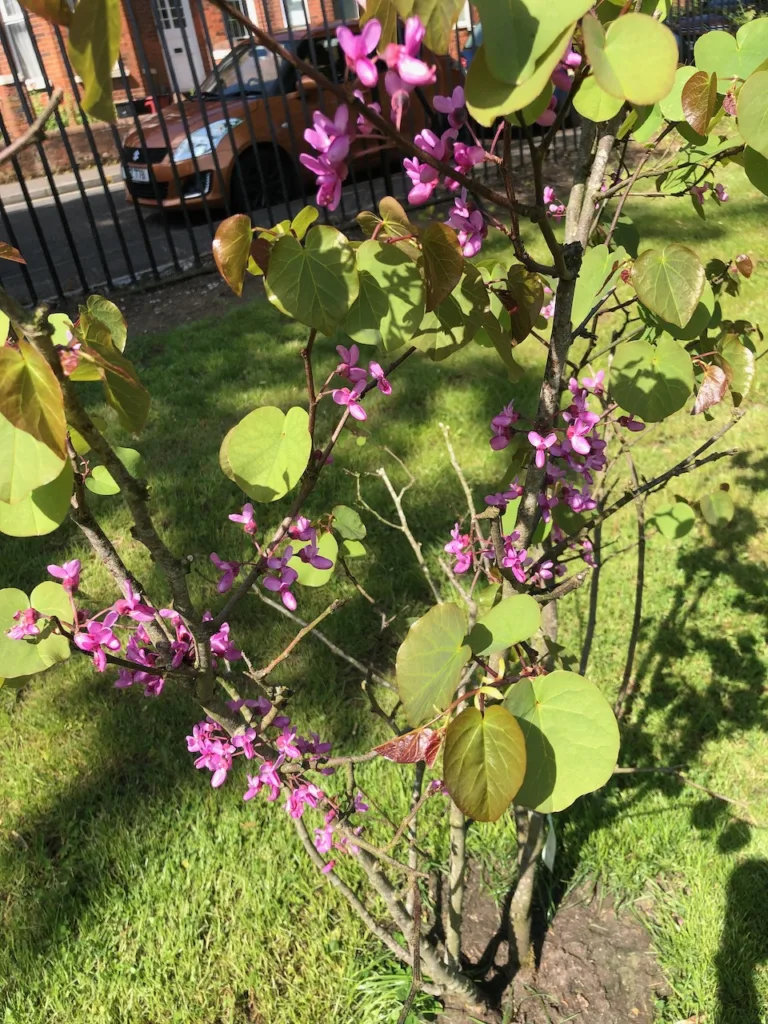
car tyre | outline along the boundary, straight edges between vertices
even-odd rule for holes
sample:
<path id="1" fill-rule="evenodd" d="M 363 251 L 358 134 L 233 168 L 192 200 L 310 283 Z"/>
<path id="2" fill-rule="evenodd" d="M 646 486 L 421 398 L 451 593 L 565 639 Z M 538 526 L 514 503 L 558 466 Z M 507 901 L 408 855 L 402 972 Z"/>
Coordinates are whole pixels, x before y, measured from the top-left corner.
<path id="1" fill-rule="evenodd" d="M 282 157 L 278 160 L 273 151 L 259 147 L 258 155 L 251 149 L 246 151 L 238 158 L 238 166 L 233 168 L 230 191 L 232 211 L 236 213 L 249 213 L 254 210 L 282 203 L 295 195 L 296 172 L 287 160 Z"/>

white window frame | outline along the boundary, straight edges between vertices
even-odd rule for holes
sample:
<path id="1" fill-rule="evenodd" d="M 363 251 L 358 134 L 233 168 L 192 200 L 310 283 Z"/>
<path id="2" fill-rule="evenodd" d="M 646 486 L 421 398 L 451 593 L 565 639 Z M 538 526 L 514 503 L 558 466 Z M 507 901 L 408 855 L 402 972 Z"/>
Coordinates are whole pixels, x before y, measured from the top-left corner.
<path id="1" fill-rule="evenodd" d="M 30 42 L 30 56 L 35 65 L 38 73 L 29 77 L 25 77 L 25 70 L 22 66 L 22 60 L 14 42 L 12 33 L 8 31 L 7 36 L 10 46 L 14 66 L 12 70 L 19 79 L 24 81 L 31 89 L 40 89 L 45 88 L 45 80 L 44 71 Z M 29 41 L 31 34 L 23 10 L 17 0 L 0 0 L 0 15 L 6 28 L 22 25 L 24 29 L 24 33 Z"/>
<path id="2" fill-rule="evenodd" d="M 308 9 L 306 0 L 296 0 L 297 3 L 300 2 L 302 7 L 303 21 L 289 22 L 288 7 L 289 0 L 281 0 L 281 7 L 283 12 L 284 22 L 285 26 L 294 29 L 299 29 L 308 27 L 310 22 Z"/>
<path id="3" fill-rule="evenodd" d="M 460 12 L 456 22 L 455 27 L 459 29 L 470 29 L 472 24 L 471 17 L 471 10 L 469 0 L 466 0 Z"/>

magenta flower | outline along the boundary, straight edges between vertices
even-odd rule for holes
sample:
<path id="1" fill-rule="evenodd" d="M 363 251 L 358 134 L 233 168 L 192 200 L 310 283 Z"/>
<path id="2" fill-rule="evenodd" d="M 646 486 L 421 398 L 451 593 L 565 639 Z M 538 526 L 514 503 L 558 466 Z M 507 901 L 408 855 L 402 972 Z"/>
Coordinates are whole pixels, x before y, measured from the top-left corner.
<path id="1" fill-rule="evenodd" d="M 710 186 L 706 183 L 700 186 L 694 185 L 690 187 L 689 191 L 693 199 L 695 204 L 702 205 L 706 192 Z"/>
<path id="2" fill-rule="evenodd" d="M 317 187 L 316 201 L 318 205 L 332 211 L 336 209 L 340 202 L 343 182 L 349 172 L 345 162 L 333 166 L 325 156 L 318 158 L 302 152 L 299 157 L 301 163 L 317 176 Z"/>
<path id="3" fill-rule="evenodd" d="M 231 736 L 231 741 L 234 746 L 241 749 L 246 759 L 250 760 L 254 758 L 255 754 L 253 742 L 256 737 L 256 730 L 252 728 L 245 728 L 242 732 L 238 732 Z"/>
<path id="4" fill-rule="evenodd" d="M 444 546 L 444 550 L 455 557 L 456 561 L 453 570 L 455 574 L 461 574 L 467 571 L 472 565 L 471 544 L 471 537 L 460 533 L 460 524 L 457 522 L 451 532 L 452 540 Z"/>
<path id="5" fill-rule="evenodd" d="M 365 421 L 367 417 L 365 410 L 359 400 L 365 387 L 365 381 L 361 380 L 356 383 L 352 390 L 348 388 L 337 389 L 332 392 L 333 401 L 337 404 L 347 406 L 351 415 L 359 421 Z"/>
<path id="6" fill-rule="evenodd" d="M 296 728 L 291 729 L 287 724 L 275 741 L 275 745 L 279 752 L 285 757 L 296 760 L 302 758 L 302 751 L 294 741 L 296 737 Z"/>
<path id="7" fill-rule="evenodd" d="M 375 51 L 381 37 L 381 23 L 375 18 L 367 22 L 359 35 L 355 35 L 348 27 L 342 26 L 337 29 L 337 39 L 345 55 L 347 67 L 356 74 L 362 83 L 369 88 L 375 86 L 378 80 L 378 73 L 375 62 L 368 55 Z"/>
<path id="8" fill-rule="evenodd" d="M 311 783 L 303 783 L 294 790 L 290 792 L 286 800 L 285 809 L 292 818 L 297 819 L 302 817 L 306 805 L 316 809 L 318 801 L 324 799 L 324 794 L 318 787 Z"/>
<path id="9" fill-rule="evenodd" d="M 74 636 L 74 643 L 82 650 L 92 654 L 94 667 L 99 672 L 105 671 L 107 664 L 106 651 L 118 651 L 121 647 L 121 642 L 114 634 L 111 628 L 117 621 L 119 617 L 118 612 L 110 610 L 105 617 L 103 623 L 93 620 L 89 621 L 86 633 L 79 633 Z"/>
<path id="10" fill-rule="evenodd" d="M 369 805 L 364 802 L 363 795 L 359 790 L 355 795 L 353 802 L 354 810 L 358 813 L 366 813 L 369 809 Z"/>
<path id="11" fill-rule="evenodd" d="M 556 434 L 553 432 L 543 437 L 537 431 L 530 431 L 528 434 L 528 439 L 531 444 L 536 450 L 535 463 L 538 468 L 543 468 L 546 462 L 546 453 L 557 441 Z"/>
<path id="12" fill-rule="evenodd" d="M 634 418 L 634 414 L 627 416 L 622 416 L 618 417 L 618 423 L 630 431 L 637 432 L 641 431 L 645 429 L 645 423 Z"/>
<path id="13" fill-rule="evenodd" d="M 350 111 L 348 105 L 342 104 L 336 110 L 332 119 L 318 109 L 313 112 L 313 128 L 306 129 L 304 133 L 305 140 L 320 154 L 326 156 L 331 165 L 336 165 L 345 161 L 348 154 L 351 142 L 355 129 L 350 120 Z"/>
<path id="14" fill-rule="evenodd" d="M 572 84 L 572 80 L 567 71 L 574 69 L 580 66 L 582 62 L 582 57 L 572 50 L 570 42 L 566 52 L 559 62 L 552 74 L 551 79 L 554 86 L 564 92 L 570 91 Z"/>
<path id="15" fill-rule="evenodd" d="M 239 574 L 241 566 L 239 562 L 233 561 L 225 561 L 220 559 L 216 552 L 210 554 L 210 560 L 222 575 L 217 585 L 217 589 L 219 593 L 225 593 L 231 588 L 235 579 Z"/>
<path id="16" fill-rule="evenodd" d="M 291 612 L 297 608 L 297 601 L 290 589 L 298 577 L 297 571 L 286 565 L 285 567 L 277 570 L 275 575 L 265 577 L 263 583 L 266 589 L 279 594 L 282 602 Z M 290 547 L 285 551 L 293 553 Z M 270 559 L 268 563 L 274 561 Z"/>
<path id="17" fill-rule="evenodd" d="M 528 558 L 526 549 L 519 550 L 514 547 L 513 540 L 517 535 L 513 534 L 505 539 L 505 554 L 502 560 L 502 566 L 511 570 L 518 582 L 523 583 L 526 581 L 526 567 L 530 564 L 532 560 Z"/>
<path id="18" fill-rule="evenodd" d="M 408 197 L 410 203 L 419 204 L 428 201 L 437 185 L 439 178 L 438 172 L 429 165 L 419 161 L 416 157 L 403 159 L 403 167 L 412 184 Z"/>
<path id="19" fill-rule="evenodd" d="M 242 524 L 245 533 L 249 535 L 254 535 L 258 529 L 253 506 L 251 503 L 246 503 L 242 508 L 241 514 L 230 514 L 228 517 L 230 521 Z"/>
<path id="20" fill-rule="evenodd" d="M 289 536 L 297 540 L 307 541 L 311 539 L 315 532 L 312 527 L 309 519 L 300 515 L 288 529 Z M 279 566 L 282 566 L 282 561 Z"/>
<path id="21" fill-rule="evenodd" d="M 434 97 L 433 104 L 435 110 L 447 116 L 450 127 L 459 130 L 467 119 L 464 90 L 461 86 L 456 86 L 453 91 L 450 97 L 438 95 Z"/>
<path id="22" fill-rule="evenodd" d="M 384 58 L 389 69 L 396 72 L 401 84 L 409 91 L 414 87 L 430 85 L 436 83 L 436 67 L 427 65 L 417 57 L 426 32 L 425 27 L 418 16 L 408 17 L 405 24 L 404 44 L 389 43 L 385 49 Z"/>
<path id="23" fill-rule="evenodd" d="M 75 559 L 65 562 L 62 566 L 54 565 L 50 565 L 47 567 L 49 574 L 62 581 L 61 582 L 62 587 L 70 594 L 77 590 L 80 581 L 81 563 L 79 559 Z"/>
<path id="24" fill-rule="evenodd" d="M 512 425 L 520 419 L 520 414 L 514 411 L 514 406 L 512 401 L 500 411 L 501 412 L 491 420 L 491 427 L 493 435 L 490 441 L 490 445 L 493 450 L 502 450 L 508 446 L 511 441 L 514 431 Z"/>
<path id="25" fill-rule="evenodd" d="M 317 543 L 316 531 L 312 530 L 309 542 L 302 547 L 298 553 L 300 560 L 320 570 L 327 570 L 333 568 L 333 562 L 329 559 L 319 554 Z"/>
<path id="26" fill-rule="evenodd" d="M 588 390 L 593 391 L 595 395 L 602 395 L 604 392 L 604 384 L 605 370 L 599 370 L 594 378 L 588 377 L 582 378 L 582 385 Z"/>
<path id="27" fill-rule="evenodd" d="M 330 824 L 326 824 L 321 828 L 315 828 L 315 848 L 322 854 L 326 854 L 330 852 L 333 846 L 333 840 L 334 830 Z"/>
<path id="28" fill-rule="evenodd" d="M 341 360 L 336 369 L 336 374 L 355 383 L 366 379 L 367 375 L 365 369 L 356 365 L 359 359 L 359 349 L 357 345 L 353 344 L 348 348 L 342 345 L 337 346 L 336 350 L 339 355 Z"/>
<path id="29" fill-rule="evenodd" d="M 481 146 L 473 145 L 469 145 L 462 142 L 455 142 L 453 146 L 452 160 L 455 167 L 462 173 L 467 174 L 471 171 L 473 167 L 484 162 L 486 157 L 485 151 Z M 458 188 L 460 183 L 446 180 L 445 184 L 449 187 Z"/>
<path id="30" fill-rule="evenodd" d="M 359 114 L 357 118 L 356 124 L 358 132 L 362 135 L 369 135 L 375 130 L 375 126 L 363 115 Z M 381 106 L 378 102 L 366 103 L 366 97 L 360 90 L 355 90 L 353 94 L 360 102 L 366 104 L 367 108 L 381 116 Z"/>
<path id="31" fill-rule="evenodd" d="M 213 654 L 223 657 L 226 661 L 234 661 L 242 658 L 242 652 L 235 647 L 229 636 L 230 628 L 228 623 L 222 623 L 219 631 L 212 635 L 210 641 L 210 647 Z"/>
<path id="32" fill-rule="evenodd" d="M 260 767 L 257 776 L 247 776 L 249 786 L 242 799 L 246 801 L 251 799 L 260 792 L 262 788 L 267 788 L 271 791 L 267 795 L 268 801 L 274 801 L 278 798 L 282 782 L 277 770 L 281 760 L 274 762 L 265 760 Z"/>
<path id="33" fill-rule="evenodd" d="M 379 391 L 386 396 L 392 394 L 392 388 L 390 383 L 384 375 L 384 371 L 378 362 L 372 361 L 369 364 L 369 371 Z"/>
<path id="34" fill-rule="evenodd" d="M 556 119 L 557 103 L 557 97 L 553 94 L 546 109 L 534 120 L 536 124 L 547 127 L 552 125 Z M 570 86 L 570 78 L 566 75 L 566 79 Z"/>
<path id="35" fill-rule="evenodd" d="M 429 129 L 425 128 L 414 137 L 414 142 L 421 150 L 439 160 L 443 160 L 448 155 L 449 149 L 456 136 L 455 130 L 448 130 L 439 137 Z"/>
<path id="36" fill-rule="evenodd" d="M 20 624 L 12 628 L 5 633 L 11 639 L 22 639 L 27 636 L 32 636 L 39 635 L 40 630 L 36 623 L 41 616 L 35 609 L 31 608 L 17 610 L 12 619 Z"/>
<path id="37" fill-rule="evenodd" d="M 133 590 L 130 582 L 126 580 L 123 585 L 124 598 L 119 599 L 115 602 L 113 607 L 118 614 L 128 616 L 138 622 L 148 622 L 154 619 L 154 609 L 142 603 L 138 594 Z"/>
<path id="38" fill-rule="evenodd" d="M 482 214 L 472 203 L 467 201 L 467 195 L 466 190 L 462 190 L 462 194 L 454 200 L 454 206 L 446 222 L 457 231 L 458 239 L 463 255 L 468 258 L 477 255 L 487 234 L 487 227 Z"/>
<path id="39" fill-rule="evenodd" d="M 716 183 L 713 188 L 713 193 L 719 203 L 726 203 L 730 198 L 726 188 L 722 183 Z"/>

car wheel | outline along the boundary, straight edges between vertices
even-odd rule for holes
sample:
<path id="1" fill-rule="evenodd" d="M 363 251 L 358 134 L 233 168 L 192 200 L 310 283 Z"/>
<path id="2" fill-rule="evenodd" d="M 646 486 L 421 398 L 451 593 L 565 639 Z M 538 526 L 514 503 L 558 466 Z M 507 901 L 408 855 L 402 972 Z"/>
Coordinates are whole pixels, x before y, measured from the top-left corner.
<path id="1" fill-rule="evenodd" d="M 295 190 L 295 173 L 286 160 L 276 158 L 275 153 L 259 147 L 258 155 L 252 150 L 248 150 L 238 159 L 238 164 L 233 170 L 231 182 L 231 205 L 233 212 L 248 213 L 253 210 L 284 202 L 291 197 Z"/>

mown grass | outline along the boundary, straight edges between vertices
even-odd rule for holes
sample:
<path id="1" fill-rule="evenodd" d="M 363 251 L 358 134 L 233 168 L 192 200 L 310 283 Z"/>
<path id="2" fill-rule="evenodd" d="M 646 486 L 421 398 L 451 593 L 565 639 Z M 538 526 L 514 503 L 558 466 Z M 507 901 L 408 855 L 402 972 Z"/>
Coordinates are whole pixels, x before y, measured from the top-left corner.
<path id="1" fill-rule="evenodd" d="M 4 1024 L 306 1023 L 315 1020 L 369 1024 L 396 1020 L 408 981 L 307 862 L 281 809 L 255 801 L 244 806 L 239 781 L 215 793 L 193 768 L 183 738 L 198 716 L 186 695 L 168 691 L 156 702 L 116 689 L 84 659 L 74 659 L 22 691 L 0 693 L 0 906 L 0 1000 Z M 559 849 L 552 893 L 588 877 L 644 910 L 671 993 L 659 1003 L 658 1021 L 673 1022 L 699 1012 L 722 1024 L 754 1024 L 768 1013 L 768 864 L 766 767 L 766 566 L 768 562 L 768 413 L 764 380 L 751 398 L 749 415 L 723 439 L 741 454 L 683 478 L 649 503 L 651 512 L 677 492 L 692 500 L 728 480 L 738 510 L 732 524 L 716 534 L 702 523 L 679 544 L 651 539 L 638 669 L 639 690 L 623 732 L 621 764 L 689 764 L 692 779 L 750 805 L 725 804 L 658 774 L 624 777 L 557 818 Z M 134 342 L 131 353 L 155 399 L 150 424 L 139 445 L 149 464 L 154 507 L 170 545 L 192 558 L 190 580 L 197 599 L 218 608 L 207 554 L 237 557 L 244 548 L 225 516 L 239 504 L 236 489 L 217 469 L 217 450 L 227 428 L 255 405 L 301 402 L 300 331 L 258 301 L 226 316 Z M 448 422 L 478 502 L 504 471 L 503 459 L 487 447 L 487 421 L 510 396 L 530 410 L 542 361 L 537 345 L 524 344 L 526 377 L 512 390 L 489 353 L 470 347 L 441 365 L 410 361 L 397 375 L 393 397 L 372 402 L 364 447 L 349 437 L 311 502 L 316 515 L 356 496 L 348 469 L 370 474 L 383 464 L 400 481 L 403 473 L 380 445 L 404 459 L 417 477 L 405 504 L 412 528 L 433 565 L 451 525 L 466 510 L 442 443 L 439 422 Z M 345 609 L 324 624 L 324 631 L 358 659 L 387 667 L 410 618 L 426 609 L 430 594 L 403 538 L 367 514 L 369 558 L 354 565 L 361 585 L 398 618 L 382 635 L 378 613 L 341 578 L 324 592 L 301 593 L 301 611 L 308 617 L 339 592 L 352 595 Z M 363 749 L 382 734 L 365 710 L 356 672 L 311 638 L 274 675 L 296 690 L 295 716 L 343 749 Z M 701 223 L 683 201 L 669 219 L 654 204 L 632 208 L 646 244 L 684 238 L 707 256 L 762 249 L 768 203 L 731 175 L 732 201 Z M 608 560 L 601 575 L 599 624 L 588 673 L 612 696 L 623 669 L 635 585 L 632 553 Z M 2 584 L 32 588 L 50 562 L 79 555 L 86 559 L 83 589 L 93 607 L 112 596 L 106 573 L 88 558 L 73 528 L 38 541 L 1 543 Z M 689 452 L 729 415 L 723 408 L 710 424 L 681 414 L 649 433 L 636 450 L 641 472 L 649 478 Z M 233 634 L 258 663 L 266 663 L 292 635 L 292 625 L 254 599 L 232 617 Z M 470 843 L 499 893 L 512 878 L 514 842 L 509 823 L 472 829 Z M 162 586 L 131 536 L 118 498 L 104 498 L 94 506 L 129 564 L 162 594 Z M 407 801 L 408 775 L 373 763 L 360 776 L 387 814 L 399 814 Z M 738 299 L 725 299 L 726 314 L 766 321 L 765 275 L 760 269 Z M 561 635 L 574 650 L 582 643 L 589 594 L 586 587 L 561 604 Z M 609 524 L 603 541 L 620 549 L 635 539 L 632 508 Z M 365 498 L 387 516 L 392 512 L 379 479 L 363 476 Z M 438 853 L 444 849 L 444 804 L 430 806 L 429 829 Z M 283 503 L 258 509 L 265 531 L 283 515 Z M 330 341 L 318 345 L 325 366 L 335 361 Z"/>

